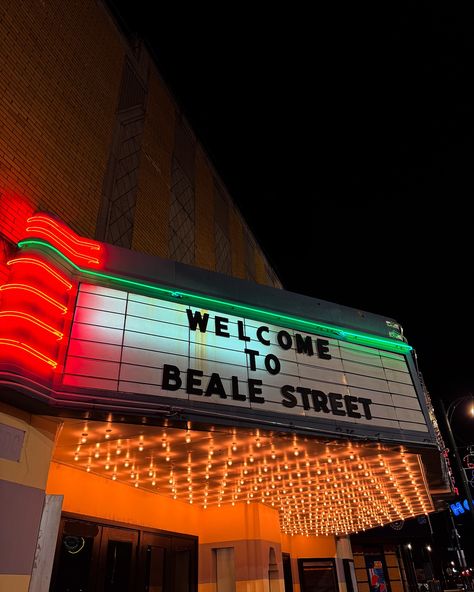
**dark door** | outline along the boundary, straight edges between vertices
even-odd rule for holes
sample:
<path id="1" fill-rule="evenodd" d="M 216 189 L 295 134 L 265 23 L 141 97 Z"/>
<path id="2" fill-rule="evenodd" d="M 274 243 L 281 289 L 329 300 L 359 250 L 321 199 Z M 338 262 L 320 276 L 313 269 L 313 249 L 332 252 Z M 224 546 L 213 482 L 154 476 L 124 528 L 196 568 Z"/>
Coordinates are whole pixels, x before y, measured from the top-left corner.
<path id="1" fill-rule="evenodd" d="M 195 592 L 197 575 L 196 570 L 196 541 L 182 537 L 143 532 L 141 540 L 140 553 L 140 575 L 141 585 L 140 589 L 144 592 Z"/>
<path id="2" fill-rule="evenodd" d="M 289 554 L 283 552 L 282 557 L 283 566 L 284 582 L 284 586 L 285 592 L 293 592 L 293 582 L 291 566 L 291 558 Z"/>
<path id="3" fill-rule="evenodd" d="M 171 537 L 167 536 L 161 536 L 157 534 L 147 533 L 143 533 L 140 554 L 140 563 L 142 567 L 142 588 L 143 592 L 166 592 L 170 589 L 172 577 L 170 557 L 171 559 Z"/>
<path id="4" fill-rule="evenodd" d="M 112 527 L 102 527 L 102 533 L 99 557 L 97 579 L 97 592 L 128 592 L 133 589 L 133 585 L 135 578 L 137 546 L 138 544 L 138 532 L 134 530 L 123 529 Z"/>
<path id="5" fill-rule="evenodd" d="M 335 563 L 333 559 L 298 559 L 301 592 L 338 592 L 337 578 L 336 576 Z"/>
<path id="6" fill-rule="evenodd" d="M 104 525 L 81 520 L 62 518 L 51 587 L 51 592 L 197 592 L 197 539 L 193 537 L 180 536 L 169 533 L 150 533 L 131 528 Z"/>
<path id="7" fill-rule="evenodd" d="M 196 592 L 197 573 L 196 552 L 196 544 L 195 540 L 172 536 L 172 552 L 173 588 L 168 592 Z"/>
<path id="8" fill-rule="evenodd" d="M 357 588 L 356 582 L 356 578 L 354 565 L 354 561 L 347 559 L 343 559 L 343 565 L 346 584 L 347 592 L 356 592 Z"/>
<path id="9" fill-rule="evenodd" d="M 98 524 L 82 521 L 63 519 L 61 519 L 60 532 L 56 551 L 55 566 L 51 588 L 52 592 L 95 592 L 96 575 L 100 550 L 101 528 Z"/>

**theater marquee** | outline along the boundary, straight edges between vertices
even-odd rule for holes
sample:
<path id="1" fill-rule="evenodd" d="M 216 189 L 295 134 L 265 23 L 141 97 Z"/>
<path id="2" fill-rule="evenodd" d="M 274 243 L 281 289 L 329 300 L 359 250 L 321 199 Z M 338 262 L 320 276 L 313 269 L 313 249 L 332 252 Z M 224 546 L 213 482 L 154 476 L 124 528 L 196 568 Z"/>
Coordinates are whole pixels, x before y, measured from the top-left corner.
<path id="1" fill-rule="evenodd" d="M 314 418 L 355 426 L 362 425 L 427 432 L 426 424 L 405 358 L 398 354 L 247 319 L 131 293 L 83 283 L 80 287 L 65 367 L 64 385 L 166 397 L 178 401 L 190 401 L 203 405 L 210 403 L 235 407 L 235 415 L 243 408 L 299 417 Z"/>
<path id="2" fill-rule="evenodd" d="M 395 442 L 436 443 L 408 344 L 391 336 L 383 318 L 367 313 L 367 319 L 357 311 L 273 289 L 266 288 L 83 239 L 61 223 L 42 214 L 30 218 L 25 239 L 19 243 L 19 253 L 9 264 L 12 270 L 10 281 L 2 287 L 0 345 L 4 358 L 15 364 L 30 364 L 29 370 L 46 375 L 50 388 L 49 401 L 55 398 L 58 405 L 97 406 L 140 411 L 165 408 L 225 421 L 255 422 L 331 434 L 343 433 Z M 334 323 L 334 313 L 349 320 L 347 325 Z"/>

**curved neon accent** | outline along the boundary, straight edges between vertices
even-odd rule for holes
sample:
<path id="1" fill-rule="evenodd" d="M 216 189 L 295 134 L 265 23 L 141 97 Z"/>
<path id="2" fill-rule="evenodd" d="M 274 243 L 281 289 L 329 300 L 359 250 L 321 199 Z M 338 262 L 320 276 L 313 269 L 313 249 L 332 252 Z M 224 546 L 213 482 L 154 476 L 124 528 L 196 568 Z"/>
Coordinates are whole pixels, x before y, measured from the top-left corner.
<path id="1" fill-rule="evenodd" d="M 40 267 L 47 271 L 50 275 L 54 277 L 65 286 L 68 291 L 72 288 L 72 284 L 68 281 L 61 275 L 51 267 L 44 262 L 39 259 L 28 257 L 24 257 L 20 258 L 12 259 L 6 263 L 8 266 L 19 263 L 35 265 Z"/>
<path id="2" fill-rule="evenodd" d="M 98 258 L 88 255 L 84 255 L 78 252 L 72 247 L 65 242 L 62 238 L 60 238 L 48 229 L 40 227 L 30 226 L 26 228 L 26 231 L 35 234 L 44 235 L 48 238 L 57 243 L 69 253 L 76 258 L 85 260 L 87 263 L 98 264 L 100 263 Z"/>
<path id="3" fill-rule="evenodd" d="M 160 287 L 154 284 L 129 280 L 109 274 L 81 268 L 55 247 L 45 241 L 26 239 L 18 243 L 19 248 L 37 245 L 49 249 L 58 255 L 77 271 L 85 276 L 95 277 L 121 285 L 138 288 L 142 288 L 160 295 L 173 301 L 177 298 L 187 298 L 195 301 L 197 306 L 202 303 L 216 304 L 225 308 L 254 314 L 258 318 L 265 317 L 274 321 L 280 320 L 305 326 L 317 333 L 322 332 L 328 336 L 353 342 L 394 352 L 409 353 L 413 348 L 407 343 L 350 330 L 335 326 L 265 310 L 232 302 L 190 293 Z"/>
<path id="4" fill-rule="evenodd" d="M 69 228 L 62 225 L 55 220 L 47 216 L 40 214 L 36 214 L 27 219 L 27 223 L 34 222 L 44 222 L 54 227 L 57 231 L 61 233 L 70 240 L 74 243 L 79 246 L 83 246 L 94 250 L 101 251 L 101 246 L 99 242 L 93 241 L 89 241 L 79 237 Z"/>
<path id="5" fill-rule="evenodd" d="M 31 315 L 27 313 L 19 311 L 0 311 L 0 318 L 6 318 L 10 317 L 23 319 L 33 323 L 39 327 L 51 333 L 57 337 L 59 342 L 63 338 L 64 334 L 58 330 L 48 325 L 42 321 Z"/>
<path id="6" fill-rule="evenodd" d="M 39 359 L 49 365 L 56 369 L 58 363 L 29 345 L 19 341 L 10 339 L 0 338 L 0 346 L 5 346 L 12 347 L 23 350 L 25 352 Z"/>
<path id="7" fill-rule="evenodd" d="M 31 286 L 24 284 L 7 284 L 0 286 L 0 291 L 13 290 L 17 290 L 28 291 L 40 297 L 51 304 L 59 309 L 64 315 L 67 311 L 67 307 L 61 304 L 40 290 Z"/>

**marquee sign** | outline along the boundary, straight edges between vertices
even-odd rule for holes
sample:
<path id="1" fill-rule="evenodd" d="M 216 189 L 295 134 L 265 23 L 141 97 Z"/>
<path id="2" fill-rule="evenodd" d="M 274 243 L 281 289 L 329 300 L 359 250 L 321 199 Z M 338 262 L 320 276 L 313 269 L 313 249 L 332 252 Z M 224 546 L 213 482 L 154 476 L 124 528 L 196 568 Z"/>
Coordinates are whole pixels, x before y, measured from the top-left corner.
<path id="1" fill-rule="evenodd" d="M 244 408 L 296 417 L 301 416 L 341 422 L 345 425 L 365 425 L 422 432 L 428 431 L 406 361 L 401 355 L 256 321 L 122 291 L 81 283 L 66 361 L 63 381 L 66 385 L 164 397 L 177 401 L 190 401 L 202 405 L 210 403 L 235 407 L 235 413 Z"/>
<path id="2" fill-rule="evenodd" d="M 237 418 L 257 420 L 264 417 L 283 424 L 314 428 L 323 432 L 348 432 L 358 435 L 370 434 L 384 440 L 434 442 L 409 355 L 411 347 L 402 341 L 271 310 L 262 310 L 250 305 L 203 295 L 135 279 L 133 267 L 128 278 L 108 272 L 104 260 L 114 248 L 81 238 L 56 221 L 42 214 L 30 218 L 26 241 L 20 242 L 20 255 L 9 263 L 19 276 L 0 288 L 4 295 L 0 308 L 0 315 L 8 315 L 10 322 L 4 335 L 0 330 L 0 354 L 11 358 L 20 349 L 23 363 L 31 358 L 37 366 L 42 365 L 64 400 L 68 393 L 99 393 L 123 400 L 130 406 L 146 401 Z"/>

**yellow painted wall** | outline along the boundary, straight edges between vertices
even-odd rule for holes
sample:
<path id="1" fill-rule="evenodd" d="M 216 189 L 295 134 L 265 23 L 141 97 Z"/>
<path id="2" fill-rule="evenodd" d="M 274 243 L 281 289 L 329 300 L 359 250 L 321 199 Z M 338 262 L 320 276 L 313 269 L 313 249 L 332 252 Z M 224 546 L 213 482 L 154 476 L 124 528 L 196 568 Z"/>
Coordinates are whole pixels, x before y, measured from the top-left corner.
<path id="1" fill-rule="evenodd" d="M 280 538 L 279 516 L 277 511 L 260 504 L 238 504 L 234 506 L 225 506 L 225 508 L 215 508 L 203 510 L 203 521 L 200 539 L 201 544 L 219 541 L 233 540 L 260 539 L 279 542 Z"/>
<path id="2" fill-rule="evenodd" d="M 336 542 L 335 537 L 308 537 L 297 535 L 298 536 L 281 535 L 282 547 L 282 552 L 288 553 L 293 557 L 301 558 L 326 557 L 336 557 Z"/>
<path id="3" fill-rule="evenodd" d="M 18 485 L 22 486 L 17 492 L 35 490 L 35 505 L 25 509 L 30 517 L 29 528 L 23 532 L 23 538 L 15 538 L 17 531 L 17 525 L 12 525 L 12 521 L 6 521 L 7 526 L 2 538 L 4 541 L 7 537 L 12 540 L 14 553 L 24 552 L 23 561 L 12 565 L 8 558 L 6 564 L 2 564 L 2 571 L 7 572 L 17 570 L 21 573 L 1 573 L 0 578 L 0 592 L 22 592 L 28 590 L 31 575 L 25 572 L 30 571 L 37 542 L 36 537 L 42 510 L 43 494 L 45 488 L 57 430 L 60 422 L 56 420 L 34 416 L 6 405 L 0 405 L 0 423 L 24 432 L 24 436 L 19 461 L 0 458 L 0 478 L 7 488 L 14 488 Z M 9 512 L 9 507 L 0 509 L 0 516 L 3 511 Z M 17 507 L 13 512 L 22 512 Z M 2 558 L 8 557 L 6 552 Z"/>
<path id="4" fill-rule="evenodd" d="M 0 592 L 28 592 L 31 577 L 29 576 L 22 575 L 0 574 Z"/>
<path id="5" fill-rule="evenodd" d="M 18 462 L 0 458 L 0 479 L 39 489 L 45 489 L 54 442 L 58 421 L 37 417 L 2 404 L 0 408 L 0 423 L 24 431 L 25 435 L 20 461 Z"/>
<path id="6" fill-rule="evenodd" d="M 201 509 L 184 503 L 138 489 L 73 468 L 53 462 L 50 469 L 46 490 L 48 494 L 64 494 L 63 511 L 76 513 L 99 518 L 136 525 L 194 535 L 199 535 Z"/>

